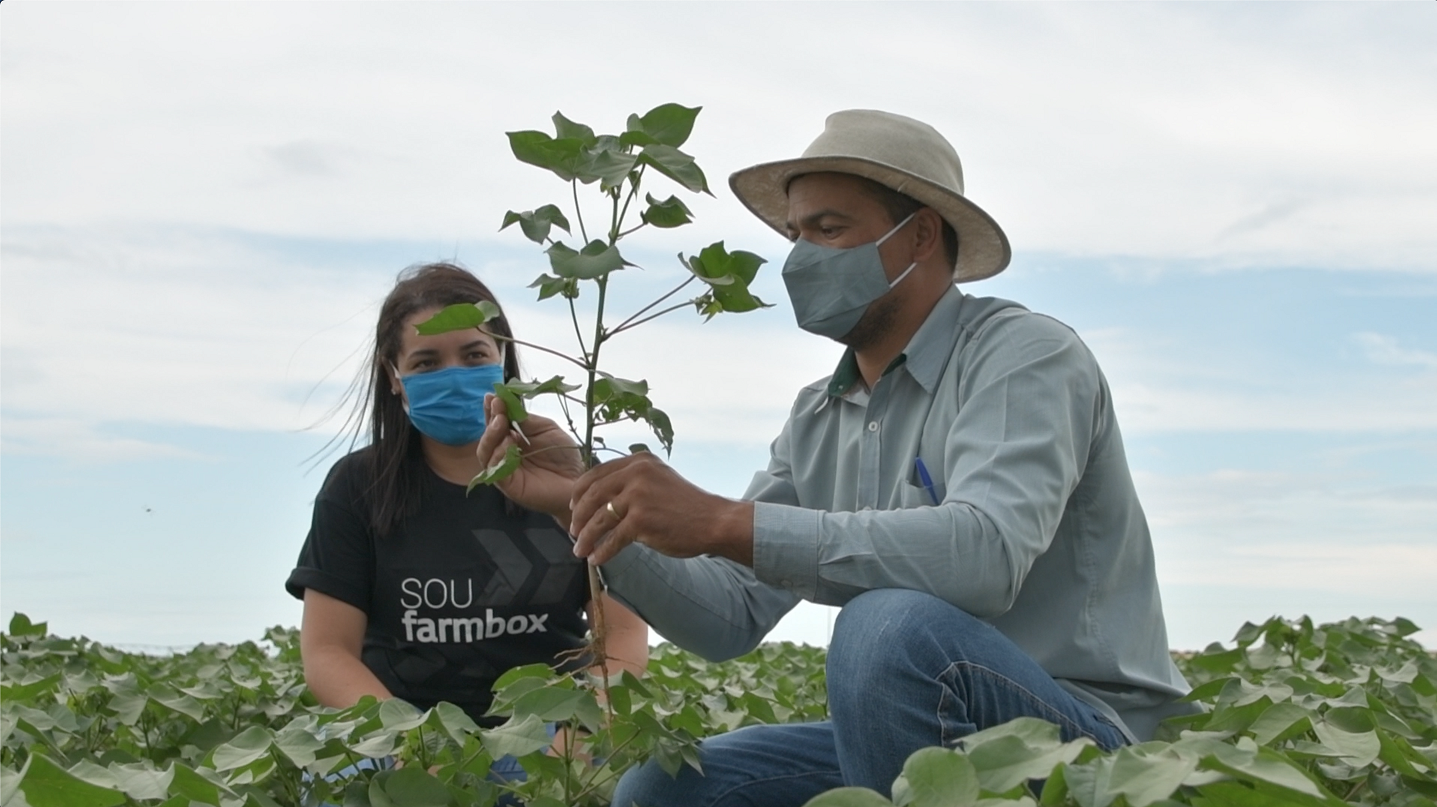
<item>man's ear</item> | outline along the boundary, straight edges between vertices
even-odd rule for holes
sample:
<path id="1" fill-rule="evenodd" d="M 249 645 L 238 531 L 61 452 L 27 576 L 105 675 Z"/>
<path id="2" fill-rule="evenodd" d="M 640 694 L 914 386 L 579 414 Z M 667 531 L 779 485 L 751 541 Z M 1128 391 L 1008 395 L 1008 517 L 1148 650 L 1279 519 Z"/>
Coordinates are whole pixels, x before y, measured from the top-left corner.
<path id="1" fill-rule="evenodd" d="M 928 261 L 935 254 L 943 255 L 943 219 L 930 207 L 923 207 L 914 216 L 914 250 L 912 260 L 921 263 Z"/>

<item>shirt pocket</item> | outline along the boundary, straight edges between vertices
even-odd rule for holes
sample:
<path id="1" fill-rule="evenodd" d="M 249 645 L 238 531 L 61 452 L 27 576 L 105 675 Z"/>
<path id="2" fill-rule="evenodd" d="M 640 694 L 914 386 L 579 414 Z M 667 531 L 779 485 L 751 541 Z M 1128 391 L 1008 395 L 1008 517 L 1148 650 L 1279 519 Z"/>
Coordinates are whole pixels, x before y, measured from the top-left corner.
<path id="1" fill-rule="evenodd" d="M 898 486 L 898 507 L 904 509 L 928 506 L 932 506 L 943 501 L 944 491 L 942 484 L 934 479 L 932 494 L 924 485 L 915 481 L 905 481 Z"/>

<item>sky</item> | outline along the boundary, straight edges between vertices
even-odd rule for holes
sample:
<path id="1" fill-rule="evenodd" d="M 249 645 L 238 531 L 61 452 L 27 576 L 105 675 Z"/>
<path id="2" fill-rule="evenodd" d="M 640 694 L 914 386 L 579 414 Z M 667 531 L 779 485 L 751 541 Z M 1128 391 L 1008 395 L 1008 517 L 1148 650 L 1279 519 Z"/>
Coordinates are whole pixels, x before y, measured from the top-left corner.
<path id="1" fill-rule="evenodd" d="M 831 372 L 840 348 L 797 330 L 778 273 L 789 246 L 734 200 L 725 177 L 753 163 L 798 156 L 836 109 L 879 108 L 930 122 L 963 157 L 968 196 L 1001 223 L 1015 249 L 1009 270 L 964 291 L 1014 300 L 1070 324 L 1092 348 L 1109 380 L 1139 492 L 1152 529 L 1171 645 L 1195 650 L 1267 617 L 1408 617 L 1437 648 L 1437 99 L 1437 3 L 675 3 L 7 2 L 0 16 L 0 613 L 23 612 L 59 632 L 142 650 L 259 639 L 268 625 L 297 625 L 301 608 L 281 588 L 307 532 L 311 504 L 344 430 L 345 391 L 360 366 L 381 300 L 406 265 L 458 259 L 494 287 L 522 339 L 568 348 L 565 311 L 526 288 L 548 263 L 515 229 L 498 231 L 505 211 L 571 203 L 564 183 L 511 157 L 504 132 L 547 128 L 555 110 L 602 131 L 620 132 L 627 116 L 670 101 L 703 108 L 686 149 L 706 171 L 714 196 L 687 197 L 695 225 L 634 235 L 614 307 L 633 311 L 685 277 L 674 256 L 719 240 L 769 259 L 752 288 L 773 308 L 709 321 L 682 311 L 613 342 L 613 372 L 647 379 L 678 433 L 671 464 L 706 489 L 736 497 L 763 463 L 797 389 Z M 800 605 L 769 638 L 826 644 L 833 610 Z M 563 371 L 533 351 L 524 358 L 531 376 Z"/>

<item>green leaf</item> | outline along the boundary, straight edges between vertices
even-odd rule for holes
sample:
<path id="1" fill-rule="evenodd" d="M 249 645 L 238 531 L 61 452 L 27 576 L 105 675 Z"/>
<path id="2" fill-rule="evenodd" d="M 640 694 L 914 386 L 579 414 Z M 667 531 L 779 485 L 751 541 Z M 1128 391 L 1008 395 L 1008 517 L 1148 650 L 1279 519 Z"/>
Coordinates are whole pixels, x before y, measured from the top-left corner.
<path id="1" fill-rule="evenodd" d="M 501 315 L 498 306 L 489 301 L 480 301 L 476 303 L 462 303 L 446 306 L 429 319 L 416 325 L 416 332 L 421 335 L 436 335 L 464 329 L 478 327 Z"/>
<path id="2" fill-rule="evenodd" d="M 521 397 L 509 384 L 498 383 L 494 384 L 494 392 L 506 406 L 506 414 L 511 423 L 521 423 L 528 419 L 528 413 Z"/>
<path id="3" fill-rule="evenodd" d="M 468 485 L 466 492 L 471 492 L 476 487 L 483 484 L 494 484 L 511 476 L 522 465 L 522 452 L 516 445 L 510 445 L 501 459 L 497 462 L 487 467 L 472 479 Z"/>
<path id="4" fill-rule="evenodd" d="M 766 262 L 763 258 L 746 251 L 728 252 L 721 240 L 705 248 L 697 255 L 686 259 L 681 253 L 678 260 L 697 277 L 709 285 L 711 298 L 717 305 L 708 310 L 700 309 L 710 318 L 720 311 L 740 313 L 770 306 L 749 292 L 749 285 L 754 279 L 760 266 Z"/>
<path id="5" fill-rule="evenodd" d="M 407 766 L 396 770 L 387 778 L 383 785 L 384 791 L 395 807 L 447 807 L 450 803 L 450 793 L 442 782 L 417 766 Z"/>
<path id="6" fill-rule="evenodd" d="M 150 699 L 174 711 L 198 721 L 203 718 L 205 710 L 199 700 L 187 694 L 182 694 L 165 684 L 155 684 L 150 687 L 147 693 Z"/>
<path id="7" fill-rule="evenodd" d="M 977 801 L 980 794 L 980 786 L 975 768 L 966 756 L 943 748 L 925 748 L 909 756 L 900 775 L 892 785 L 893 803 L 899 807 L 967 807 Z"/>
<path id="8" fill-rule="evenodd" d="M 620 140 L 635 145 L 643 145 L 660 144 L 676 148 L 682 146 L 690 136 L 696 117 L 703 107 L 687 108 L 671 102 L 654 108 L 642 116 L 630 115 L 627 122 L 627 131 Z"/>
<path id="9" fill-rule="evenodd" d="M 14 612 L 8 627 L 9 635 L 17 637 L 21 636 L 44 637 L 47 632 L 47 622 L 32 623 L 29 617 L 21 612 Z"/>
<path id="10" fill-rule="evenodd" d="M 32 753 L 18 776 L 18 789 L 31 807 L 113 807 L 125 803 L 127 796 L 118 790 L 92 784 L 64 770 L 43 755 Z"/>
<path id="11" fill-rule="evenodd" d="M 641 220 L 652 226 L 665 229 L 678 227 L 690 223 L 692 219 L 692 213 L 683 202 L 676 197 L 671 195 L 668 199 L 660 201 L 650 194 L 646 194 L 646 201 L 649 205 L 641 214 Z"/>
<path id="12" fill-rule="evenodd" d="M 687 189 L 694 192 L 710 193 L 705 176 L 692 157 L 673 147 L 659 143 L 644 146 L 638 158 L 638 163 L 650 166 Z"/>
<path id="13" fill-rule="evenodd" d="M 1113 759 L 1109 782 L 1112 792 L 1125 796 L 1130 807 L 1145 807 L 1172 796 L 1187 777 L 1195 771 L 1198 763 L 1198 757 L 1184 755 L 1171 748 L 1150 751 L 1139 748 L 1125 748 L 1118 750 Z"/>
<path id="14" fill-rule="evenodd" d="M 639 156 L 623 152 L 607 150 L 591 150 L 586 152 L 584 160 L 580 168 L 579 179 L 587 184 L 595 180 L 599 180 L 601 190 L 606 192 L 621 185 L 638 164 Z"/>
<path id="15" fill-rule="evenodd" d="M 570 120 L 557 110 L 552 117 L 555 128 L 557 138 L 577 140 L 586 145 L 592 145 L 596 138 L 594 131 L 591 127 Z"/>
<path id="16" fill-rule="evenodd" d="M 579 295 L 578 282 L 576 278 L 564 278 L 551 276 L 546 273 L 540 275 L 528 288 L 539 288 L 539 300 L 547 299 L 556 295 L 561 295 L 568 299 L 576 299 Z"/>
<path id="17" fill-rule="evenodd" d="M 1357 768 L 1368 767 L 1381 753 L 1381 742 L 1374 731 L 1355 733 L 1347 732 L 1325 721 L 1318 721 L 1313 726 L 1314 732 L 1322 744 L 1339 753 L 1347 763 Z"/>
<path id="18" fill-rule="evenodd" d="M 674 439 L 674 430 L 669 416 L 662 410 L 651 406 L 646 414 L 641 417 L 649 423 L 652 430 L 664 449 L 667 455 L 671 455 Z M 630 446 L 630 453 L 639 453 L 639 451 L 648 451 L 647 447 L 641 444 Z"/>
<path id="19" fill-rule="evenodd" d="M 1058 726 L 1036 718 L 1024 717 L 967 736 L 961 740 L 977 772 L 983 789 L 995 793 L 1004 793 L 1029 780 L 1047 778 L 1058 764 L 1072 762 L 1093 741 L 1084 738 L 1068 743 L 1061 743 Z"/>
<path id="20" fill-rule="evenodd" d="M 608 245 L 596 239 L 577 252 L 561 242 L 553 245 L 544 251 L 549 256 L 551 268 L 559 277 L 569 279 L 595 279 L 604 276 L 629 264 L 623 259 L 617 247 Z"/>
<path id="21" fill-rule="evenodd" d="M 1294 703 L 1285 702 L 1276 704 L 1266 709 L 1248 728 L 1258 745 L 1269 745 L 1277 740 L 1286 738 L 1294 734 L 1306 731 L 1309 726 L 1308 719 L 1310 711 Z"/>
<path id="22" fill-rule="evenodd" d="M 537 679 L 541 682 L 548 679 L 553 673 L 546 664 L 536 663 L 510 668 L 496 680 L 492 688 L 496 692 L 500 693 L 520 681 L 528 679 Z"/>
<path id="23" fill-rule="evenodd" d="M 514 715 L 531 714 L 546 722 L 567 721 L 574 717 L 585 698 L 593 699 L 592 695 L 582 690 L 545 687 L 527 693 L 516 700 L 513 705 Z"/>
<path id="24" fill-rule="evenodd" d="M 556 375 L 542 382 L 535 381 L 527 382 L 508 382 L 505 386 L 521 397 L 531 399 L 544 394 L 563 394 L 575 391 L 581 388 L 580 386 L 566 383 L 563 377 Z"/>
<path id="25" fill-rule="evenodd" d="M 830 790 L 811 799 L 805 803 L 802 807 L 893 807 L 893 803 L 876 792 L 867 788 L 855 787 L 843 787 Z"/>
<path id="26" fill-rule="evenodd" d="M 135 763 L 129 764 L 111 763 L 107 771 L 114 780 L 114 786 L 135 800 L 163 799 L 167 797 L 169 787 L 174 775 L 173 770 L 156 770 L 147 763 Z"/>
<path id="27" fill-rule="evenodd" d="M 551 743 L 544 720 L 532 714 L 519 718 L 514 718 L 498 728 L 479 732 L 485 747 L 493 757 L 497 759 L 506 755 L 521 757 L 549 747 Z"/>
<path id="28" fill-rule="evenodd" d="M 542 243 L 547 240 L 552 226 L 557 226 L 566 232 L 570 232 L 570 223 L 557 206 L 549 204 L 532 211 L 517 212 L 508 210 L 500 227 L 501 231 L 515 223 L 519 223 L 522 231 L 527 238 L 536 243 Z"/>
<path id="29" fill-rule="evenodd" d="M 7 683 L 0 686 L 0 698 L 9 703 L 22 702 L 33 702 L 36 696 L 54 691 L 63 678 L 59 672 L 24 683 Z"/>
<path id="30" fill-rule="evenodd" d="M 260 726 L 251 726 L 211 752 L 210 758 L 215 770 L 223 772 L 242 767 L 253 762 L 266 754 L 273 742 L 273 738 L 269 731 Z"/>
<path id="31" fill-rule="evenodd" d="M 574 180 L 579 176 L 588 157 L 584 141 L 576 138 L 555 139 L 545 133 L 536 131 L 506 132 L 514 156 L 522 162 L 549 170 L 566 182 Z"/>
<path id="32" fill-rule="evenodd" d="M 312 764 L 318 757 L 318 753 L 325 748 L 326 743 L 301 721 L 295 720 L 276 731 L 274 745 L 299 768 Z"/>
<path id="33" fill-rule="evenodd" d="M 168 791 L 170 795 L 206 805 L 218 805 L 222 795 L 233 797 L 234 793 L 227 788 L 203 776 L 194 769 L 180 762 L 176 762 L 171 765 L 172 776 Z"/>

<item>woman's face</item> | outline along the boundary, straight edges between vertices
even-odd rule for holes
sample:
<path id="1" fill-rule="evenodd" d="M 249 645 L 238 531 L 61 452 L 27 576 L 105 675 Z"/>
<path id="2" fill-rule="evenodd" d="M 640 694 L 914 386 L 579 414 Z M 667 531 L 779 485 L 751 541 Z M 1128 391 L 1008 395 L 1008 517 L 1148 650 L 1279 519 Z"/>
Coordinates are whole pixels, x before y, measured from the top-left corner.
<path id="1" fill-rule="evenodd" d="M 404 321 L 399 350 L 392 367 L 387 368 L 390 374 L 391 390 L 403 396 L 401 377 L 434 371 L 453 366 L 471 366 L 503 363 L 503 353 L 494 337 L 482 329 L 467 329 L 429 336 L 416 333 L 416 326 L 432 317 L 441 309 L 436 307 L 419 311 Z"/>

